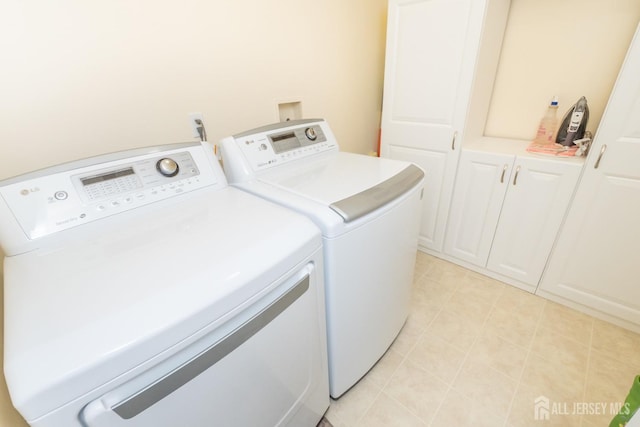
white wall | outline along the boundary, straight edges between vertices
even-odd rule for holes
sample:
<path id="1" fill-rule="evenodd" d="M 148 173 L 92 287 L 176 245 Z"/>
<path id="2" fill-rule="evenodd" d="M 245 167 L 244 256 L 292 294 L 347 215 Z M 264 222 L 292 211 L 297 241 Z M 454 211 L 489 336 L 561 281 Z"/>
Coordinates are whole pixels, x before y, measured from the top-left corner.
<path id="1" fill-rule="evenodd" d="M 512 0 L 495 86 L 484 135 L 522 139 L 532 139 L 535 135 L 539 121 L 545 112 L 553 95 L 558 95 L 560 103 L 558 114 L 560 118 L 582 95 L 586 96 L 590 109 L 589 130 L 595 131 L 599 123 L 617 74 L 640 18 L 640 0 Z"/>
<path id="2" fill-rule="evenodd" d="M 279 101 L 301 100 L 304 117 L 326 117 L 346 151 L 367 153 L 376 148 L 380 113 L 386 8 L 386 0 L 180 0 L 137 0 L 83 1 L 11 0 L 3 3 L 0 15 L 0 49 L 2 53 L 0 111 L 0 155 L 3 161 L 0 179 L 64 161 L 127 148 L 189 140 L 192 136 L 187 117 L 189 112 L 203 112 L 210 141 L 278 120 L 276 105 Z"/>

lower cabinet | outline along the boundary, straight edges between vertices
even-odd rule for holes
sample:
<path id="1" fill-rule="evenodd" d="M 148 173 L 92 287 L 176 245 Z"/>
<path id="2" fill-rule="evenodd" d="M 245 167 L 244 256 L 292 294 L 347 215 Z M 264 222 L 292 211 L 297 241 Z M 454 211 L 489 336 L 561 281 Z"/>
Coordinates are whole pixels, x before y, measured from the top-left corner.
<path id="1" fill-rule="evenodd" d="M 514 280 L 520 287 L 534 291 L 539 281 L 582 169 L 582 162 L 572 159 L 540 158 L 525 154 L 520 155 L 462 149 L 446 233 L 444 249 L 445 254 Z"/>
<path id="2" fill-rule="evenodd" d="M 452 150 L 448 148 L 434 147 L 419 149 L 389 145 L 386 148 L 385 156 L 393 159 L 413 162 L 422 168 L 425 173 L 425 189 L 422 204 L 422 210 L 418 242 L 420 249 L 429 250 L 437 253 L 442 251 L 449 206 L 456 174 L 456 166 L 459 150 Z"/>
<path id="3" fill-rule="evenodd" d="M 487 262 L 500 212 L 507 189 L 515 156 L 466 150 L 462 150 L 447 226 L 444 253 L 480 267 L 485 267 Z"/>

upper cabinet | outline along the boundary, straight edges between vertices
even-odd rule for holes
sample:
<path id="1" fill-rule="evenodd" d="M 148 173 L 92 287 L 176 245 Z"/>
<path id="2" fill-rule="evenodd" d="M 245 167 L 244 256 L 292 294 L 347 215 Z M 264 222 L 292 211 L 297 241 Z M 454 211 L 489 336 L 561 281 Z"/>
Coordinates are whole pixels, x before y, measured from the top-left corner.
<path id="1" fill-rule="evenodd" d="M 626 322 L 636 330 L 640 330 L 640 287 L 638 283 L 640 275 L 640 226 L 638 222 L 640 215 L 640 78 L 640 35 L 638 30 L 630 48 L 604 114 L 585 165 L 585 169 L 563 227 L 539 288 L 540 294 L 558 297 L 578 303 Z"/>
<path id="2" fill-rule="evenodd" d="M 425 170 L 427 190 L 423 202 L 423 210 L 419 243 L 421 248 L 438 252 L 442 250 L 446 223 L 454 184 L 457 165 L 465 132 L 481 134 L 487 110 L 509 7 L 509 0 L 390 0 L 389 4 L 381 140 L 381 156 L 414 162 Z M 474 119 L 468 119 L 468 111 L 474 110 Z"/>

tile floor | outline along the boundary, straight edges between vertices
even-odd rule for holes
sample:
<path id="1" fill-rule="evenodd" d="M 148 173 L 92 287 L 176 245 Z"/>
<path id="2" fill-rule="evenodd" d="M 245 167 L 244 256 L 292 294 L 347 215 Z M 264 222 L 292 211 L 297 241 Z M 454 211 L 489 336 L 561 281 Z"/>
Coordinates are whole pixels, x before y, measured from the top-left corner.
<path id="1" fill-rule="evenodd" d="M 635 376 L 640 373 L 640 335 L 631 332 L 420 252 L 417 258 L 411 313 L 402 331 L 384 356 L 365 377 L 340 399 L 332 401 L 326 417 L 335 427 L 388 427 L 541 426 L 585 427 L 608 426 L 615 412 L 611 412 L 611 404 L 624 401 Z M 535 419 L 534 402 L 539 396 L 549 400 L 539 400 L 540 415 L 549 408 L 548 420 Z"/>

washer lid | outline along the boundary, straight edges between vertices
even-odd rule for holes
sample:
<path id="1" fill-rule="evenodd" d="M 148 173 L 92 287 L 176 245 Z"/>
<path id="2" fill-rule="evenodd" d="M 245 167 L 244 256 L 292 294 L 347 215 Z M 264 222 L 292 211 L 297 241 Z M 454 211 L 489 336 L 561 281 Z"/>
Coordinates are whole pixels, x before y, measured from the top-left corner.
<path id="1" fill-rule="evenodd" d="M 182 340 L 229 312 L 285 274 L 322 246 L 319 230 L 306 218 L 233 188 L 228 187 L 217 191 L 203 190 L 157 205 L 158 209 L 143 215 L 135 211 L 70 231 L 69 240 L 60 248 L 30 252 L 5 258 L 5 374 L 14 404 L 28 420 L 33 420 L 102 385 L 164 351 L 185 345 Z"/>
<path id="2" fill-rule="evenodd" d="M 422 170 L 413 164 L 401 161 L 341 152 L 336 152 L 322 157 L 287 165 L 260 175 L 258 179 L 263 182 L 312 200 L 330 208 L 340 215 L 345 222 L 350 222 L 387 204 L 417 185 L 424 177 Z"/>
<path id="3" fill-rule="evenodd" d="M 399 173 L 375 186 L 359 193 L 331 204 L 329 207 L 342 216 L 345 222 L 350 222 L 370 213 L 383 206 L 395 200 L 410 189 L 417 185 L 423 180 L 424 174 L 422 170 L 413 164 L 411 164 Z"/>

